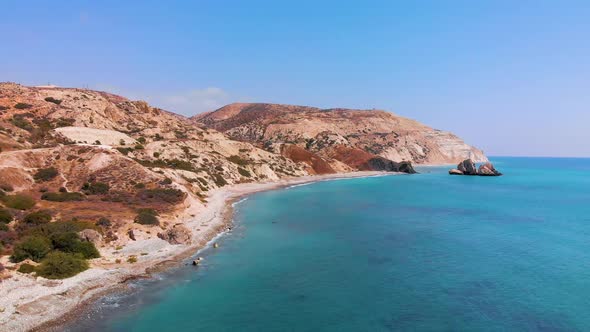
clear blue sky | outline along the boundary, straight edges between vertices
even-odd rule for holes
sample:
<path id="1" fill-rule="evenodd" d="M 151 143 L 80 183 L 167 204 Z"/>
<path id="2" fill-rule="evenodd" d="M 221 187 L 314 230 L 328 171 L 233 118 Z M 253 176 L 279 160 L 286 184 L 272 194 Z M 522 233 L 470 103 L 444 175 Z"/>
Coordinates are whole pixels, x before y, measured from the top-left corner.
<path id="1" fill-rule="evenodd" d="M 590 1 L 218 1 L 7 1 L 2 2 L 0 65 L 0 80 L 32 85 L 47 84 L 101 89 L 148 101 L 163 108 L 189 115 L 235 101 L 275 102 L 326 107 L 380 108 L 421 121 L 436 128 L 453 131 L 491 155 L 590 156 Z"/>

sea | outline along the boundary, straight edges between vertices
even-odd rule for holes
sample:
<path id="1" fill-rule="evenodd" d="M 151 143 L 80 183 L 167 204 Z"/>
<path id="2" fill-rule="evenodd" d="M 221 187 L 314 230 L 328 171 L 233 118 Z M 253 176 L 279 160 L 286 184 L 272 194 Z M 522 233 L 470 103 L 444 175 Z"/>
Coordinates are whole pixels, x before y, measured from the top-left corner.
<path id="1" fill-rule="evenodd" d="M 217 240 L 219 248 L 208 248 L 197 254 L 205 259 L 197 268 L 187 260 L 177 267 L 146 280 L 131 282 L 129 291 L 111 294 L 94 301 L 80 317 L 61 329 L 68 331 L 584 331 L 590 330 L 590 159 L 494 157 L 493 164 L 505 175 L 498 177 L 449 176 L 447 167 L 420 167 L 420 174 L 371 177 L 320 182 L 254 194 L 235 206 L 234 229 Z"/>

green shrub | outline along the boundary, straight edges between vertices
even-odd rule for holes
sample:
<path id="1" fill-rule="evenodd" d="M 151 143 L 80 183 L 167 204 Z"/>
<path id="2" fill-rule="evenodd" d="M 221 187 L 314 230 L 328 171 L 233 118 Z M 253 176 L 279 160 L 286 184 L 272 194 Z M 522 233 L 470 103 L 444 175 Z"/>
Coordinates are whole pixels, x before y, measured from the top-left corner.
<path id="1" fill-rule="evenodd" d="M 127 260 L 128 263 L 136 263 L 137 261 L 137 257 L 135 256 L 129 256 Z"/>
<path id="2" fill-rule="evenodd" d="M 66 127 L 71 126 L 75 123 L 75 119 L 69 118 L 59 118 L 55 124 L 55 126 L 56 128 L 61 127 Z"/>
<path id="3" fill-rule="evenodd" d="M 87 259 L 96 258 L 101 257 L 98 251 L 92 242 L 86 242 L 81 240 L 77 233 L 73 232 L 66 232 L 64 233 L 56 233 L 51 236 L 51 240 L 53 248 L 60 251 L 68 253 L 79 254 L 83 257 Z"/>
<path id="4" fill-rule="evenodd" d="M 30 264 L 25 263 L 21 265 L 20 266 L 17 271 L 21 273 L 29 274 L 34 272 L 36 271 L 36 267 Z"/>
<path id="5" fill-rule="evenodd" d="M 100 217 L 96 223 L 97 226 L 104 227 L 110 227 L 112 224 L 112 222 L 108 219 L 104 217 Z"/>
<path id="6" fill-rule="evenodd" d="M 170 178 L 166 178 L 159 183 L 163 185 L 168 185 L 172 184 L 172 180 Z"/>
<path id="7" fill-rule="evenodd" d="M 187 134 L 179 130 L 175 130 L 175 134 L 176 138 L 180 139 L 184 139 L 188 138 Z"/>
<path id="8" fill-rule="evenodd" d="M 23 218 L 23 222 L 28 223 L 26 224 L 38 225 L 48 223 L 50 222 L 52 218 L 51 214 L 47 211 L 46 211 L 40 210 L 42 211 L 36 211 L 28 214 Z"/>
<path id="9" fill-rule="evenodd" d="M 143 183 L 137 183 L 133 186 L 137 189 L 143 189 L 145 188 L 145 184 Z"/>
<path id="10" fill-rule="evenodd" d="M 35 201 L 32 197 L 22 194 L 17 194 L 13 195 L 6 195 L 1 198 L 2 201 L 7 207 L 20 210 L 26 210 L 31 208 L 35 205 Z"/>
<path id="11" fill-rule="evenodd" d="M 72 220 L 70 221 L 58 221 L 50 223 L 42 224 L 34 227 L 26 231 L 27 235 L 32 235 L 43 236 L 48 238 L 52 235 L 58 233 L 73 232 L 77 233 L 85 229 L 91 229 L 95 230 L 100 231 L 100 227 L 96 226 L 93 222 L 85 221 Z"/>
<path id="12" fill-rule="evenodd" d="M 48 254 L 46 258 L 42 260 L 40 265 L 36 269 L 38 275 L 48 279 L 62 279 L 72 277 L 89 268 L 88 262 L 78 255 L 56 251 Z"/>
<path id="13" fill-rule="evenodd" d="M 83 185 L 82 190 L 86 193 L 92 195 L 96 195 L 105 194 L 109 192 L 110 187 L 107 183 L 99 182 L 88 182 Z"/>
<path id="14" fill-rule="evenodd" d="M 238 165 L 243 166 L 247 165 L 249 162 L 246 160 L 241 158 L 241 157 L 237 155 L 233 155 L 229 157 L 228 156 L 227 160 Z"/>
<path id="15" fill-rule="evenodd" d="M 154 158 L 159 158 L 160 157 L 160 153 L 158 152 L 154 152 L 153 155 Z"/>
<path id="16" fill-rule="evenodd" d="M 76 232 L 64 232 L 62 233 L 58 233 L 52 234 L 50 238 L 53 248 L 64 252 L 75 253 L 75 248 L 80 239 Z"/>
<path id="17" fill-rule="evenodd" d="M 9 223 L 13 220 L 13 216 L 12 215 L 8 210 L 0 208 L 0 224 L 5 224 Z"/>
<path id="18" fill-rule="evenodd" d="M 42 182 L 49 181 L 53 179 L 59 174 L 58 170 L 54 167 L 50 167 L 48 168 L 40 169 L 34 174 L 33 178 L 38 182 Z"/>
<path id="19" fill-rule="evenodd" d="M 22 261 L 26 259 L 31 259 L 38 262 L 48 254 L 52 250 L 50 241 L 46 237 L 36 236 L 29 236 L 24 238 L 18 243 L 14 247 L 12 256 L 10 258 L 11 261 L 17 263 Z"/>
<path id="20" fill-rule="evenodd" d="M 10 121 L 13 125 L 27 131 L 32 131 L 34 128 L 32 124 L 27 120 L 21 116 L 13 116 L 13 117 Z"/>
<path id="21" fill-rule="evenodd" d="M 0 231 L 4 232 L 8 232 L 10 230 L 7 224 L 3 223 L 0 223 Z M 1 247 L 0 250 L 1 252 Z"/>
<path id="22" fill-rule="evenodd" d="M 177 189 L 163 188 L 157 188 L 155 189 L 146 189 L 141 191 L 137 193 L 138 198 L 144 201 L 149 202 L 153 202 L 157 203 L 164 202 L 171 204 L 175 204 L 179 203 L 183 201 L 185 197 L 185 193 L 182 191 Z"/>
<path id="23" fill-rule="evenodd" d="M 48 102 L 50 102 L 58 105 L 61 104 L 62 100 L 56 99 L 52 97 L 46 97 L 44 100 Z"/>
<path id="24" fill-rule="evenodd" d="M 42 200 L 58 202 L 76 201 L 80 201 L 84 200 L 84 196 L 82 193 L 76 192 L 53 192 L 51 193 L 43 193 L 41 197 Z"/>
<path id="25" fill-rule="evenodd" d="M 193 164 L 187 161 L 176 159 L 158 160 L 160 159 L 154 160 L 146 160 L 136 159 L 137 162 L 146 167 L 158 167 L 167 168 L 178 169 L 195 172 L 197 170 L 193 166 Z"/>
<path id="26" fill-rule="evenodd" d="M 157 213 L 155 210 L 151 209 L 140 209 L 134 221 L 137 223 L 144 225 L 157 225 L 159 224 L 159 220 L 157 217 Z"/>
<path id="27" fill-rule="evenodd" d="M 22 110 L 23 109 L 27 109 L 32 108 L 32 105 L 31 104 L 23 103 L 19 103 L 15 104 L 14 108 Z"/>
<path id="28" fill-rule="evenodd" d="M 101 257 L 99 252 L 93 243 L 88 241 L 80 241 L 76 247 L 75 252 L 81 254 L 84 258 L 89 259 L 97 258 Z"/>
<path id="29" fill-rule="evenodd" d="M 219 174 L 215 174 L 213 175 L 215 184 L 219 187 L 222 187 L 228 184 L 226 180 L 222 177 L 223 176 Z"/>
<path id="30" fill-rule="evenodd" d="M 238 168 L 238 172 L 243 176 L 247 177 L 251 177 L 251 173 L 247 170 L 243 168 L 239 167 Z"/>
<path id="31" fill-rule="evenodd" d="M 144 146 L 140 144 L 136 144 L 134 148 L 136 150 L 143 150 L 144 148 Z"/>
<path id="32" fill-rule="evenodd" d="M 130 153 L 128 152 L 134 151 L 132 150 L 134 149 L 130 148 L 117 147 L 116 149 L 124 155 L 128 155 Z"/>
<path id="33" fill-rule="evenodd" d="M 147 142 L 145 137 L 141 136 L 143 137 L 139 137 L 137 140 L 139 143 L 144 144 Z"/>

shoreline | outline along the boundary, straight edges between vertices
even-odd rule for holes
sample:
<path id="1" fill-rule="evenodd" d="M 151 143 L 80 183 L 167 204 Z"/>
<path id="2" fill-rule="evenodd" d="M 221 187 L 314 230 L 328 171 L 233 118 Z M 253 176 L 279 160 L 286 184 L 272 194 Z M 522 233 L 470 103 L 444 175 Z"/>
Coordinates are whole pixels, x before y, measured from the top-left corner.
<path id="1" fill-rule="evenodd" d="M 58 284 L 52 292 L 44 289 L 44 293 L 31 301 L 22 300 L 39 290 L 24 286 L 13 306 L 13 312 L 5 313 L 9 316 L 0 320 L 0 329 L 15 331 L 55 331 L 78 317 L 92 303 L 102 297 L 119 290 L 127 289 L 128 281 L 144 278 L 151 278 L 153 274 L 177 267 L 186 259 L 199 253 L 213 243 L 215 239 L 227 232 L 232 223 L 235 203 L 255 193 L 320 182 L 344 179 L 399 175 L 404 173 L 370 171 L 287 178 L 271 182 L 239 184 L 218 189 L 211 193 L 203 210 L 195 217 L 185 222 L 185 226 L 193 231 L 193 242 L 189 245 L 161 245 L 160 249 L 152 249 L 157 257 L 129 266 L 119 267 L 111 269 L 94 267 L 71 278 L 56 282 L 49 280 L 24 280 L 32 284 L 36 283 L 37 288 L 44 286 L 49 289 L 53 283 Z M 27 277 L 20 277 L 14 281 L 15 285 L 20 280 Z M 0 315 L 4 315 L 6 308 L 1 308 Z M 145 241 L 144 245 L 150 245 L 152 241 Z M 190 205 L 183 212 L 190 210 Z M 199 227 L 205 227 L 202 231 Z M 3 305 L 10 304 L 0 302 Z"/>

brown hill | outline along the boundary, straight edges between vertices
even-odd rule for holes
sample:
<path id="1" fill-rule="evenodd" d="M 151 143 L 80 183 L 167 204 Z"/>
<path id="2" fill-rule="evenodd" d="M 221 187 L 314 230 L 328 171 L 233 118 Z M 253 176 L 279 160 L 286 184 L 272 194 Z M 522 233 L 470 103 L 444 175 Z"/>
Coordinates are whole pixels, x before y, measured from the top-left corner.
<path id="1" fill-rule="evenodd" d="M 451 133 L 434 129 L 413 120 L 398 116 L 388 112 L 374 110 L 322 109 L 311 107 L 274 104 L 252 103 L 236 103 L 221 108 L 215 111 L 195 116 L 193 120 L 205 126 L 224 132 L 232 139 L 252 143 L 273 152 L 284 150 L 284 146 L 295 145 L 322 159 L 329 164 L 343 163 L 354 169 L 359 169 L 359 164 L 355 158 L 350 159 L 351 148 L 366 152 L 364 159 L 377 156 L 397 162 L 408 161 L 418 164 L 433 164 L 456 163 L 469 157 L 477 162 L 488 161 L 483 152 L 467 144 Z"/>
<path id="2" fill-rule="evenodd" d="M 115 234 L 143 227 L 134 223 L 134 217 L 139 208 L 154 209 L 171 221 L 175 213 L 187 207 L 204 204 L 211 190 L 230 184 L 276 180 L 287 177 L 369 170 L 414 172 L 409 161 L 421 163 L 449 162 L 469 156 L 477 161 L 486 159 L 481 152 L 465 144 L 452 134 L 441 132 L 386 112 L 337 109 L 323 110 L 311 107 L 267 104 L 232 104 L 213 112 L 190 119 L 153 107 L 142 101 L 133 101 L 108 93 L 82 89 L 50 87 L 28 87 L 12 83 L 0 83 L 0 189 L 0 195 L 25 194 L 37 201 L 34 209 L 47 209 L 55 220 L 72 219 L 94 221 L 108 210 L 117 220 Z M 8 232 L 19 232 L 23 212 L 12 211 L 16 217 Z M 56 174 L 46 181 L 37 179 L 38 173 L 49 169 Z M 9 254 L 14 243 L 5 240 L 3 245 Z M 93 183 L 105 190 L 92 192 Z"/>

